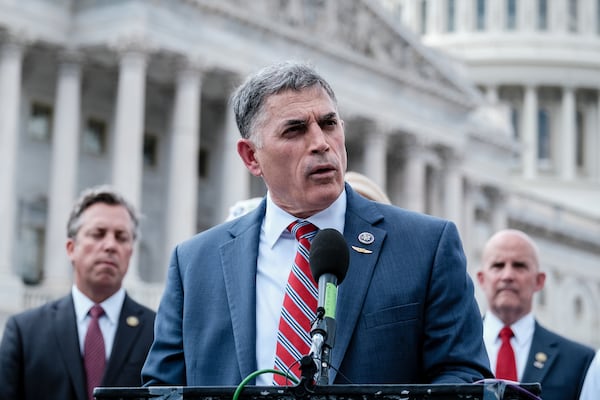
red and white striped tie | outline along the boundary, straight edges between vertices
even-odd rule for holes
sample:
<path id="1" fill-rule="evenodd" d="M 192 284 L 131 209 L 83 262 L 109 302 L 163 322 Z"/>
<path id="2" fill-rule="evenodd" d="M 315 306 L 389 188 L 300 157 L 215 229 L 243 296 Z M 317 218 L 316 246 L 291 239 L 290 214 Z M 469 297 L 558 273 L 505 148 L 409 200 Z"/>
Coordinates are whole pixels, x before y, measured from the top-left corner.
<path id="1" fill-rule="evenodd" d="M 275 361 L 275 369 L 288 373 L 300 380 L 299 360 L 309 352 L 311 341 L 310 333 L 311 327 L 311 322 L 315 319 L 318 300 L 318 293 L 317 286 L 310 271 L 309 260 L 310 242 L 319 229 L 308 221 L 295 221 L 286 228 L 297 238 L 298 248 L 286 288 L 278 331 Z M 274 373 L 274 384 L 279 385 L 291 384 L 290 380 L 283 376 Z"/>

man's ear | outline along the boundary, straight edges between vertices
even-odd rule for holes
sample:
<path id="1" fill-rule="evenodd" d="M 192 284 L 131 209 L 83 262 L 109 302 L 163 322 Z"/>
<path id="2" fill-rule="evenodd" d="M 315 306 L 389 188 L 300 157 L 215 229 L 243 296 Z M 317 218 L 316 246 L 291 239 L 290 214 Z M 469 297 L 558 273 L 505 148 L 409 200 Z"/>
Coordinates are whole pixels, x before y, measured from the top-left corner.
<path id="1" fill-rule="evenodd" d="M 539 272 L 536 277 L 536 291 L 539 291 L 543 289 L 545 283 L 546 275 L 544 272 Z"/>
<path id="2" fill-rule="evenodd" d="M 248 139 L 242 139 L 244 138 L 238 140 L 237 146 L 237 150 L 244 164 L 251 174 L 258 177 L 262 175 L 262 171 L 258 160 L 256 157 L 256 149 L 254 143 Z"/>

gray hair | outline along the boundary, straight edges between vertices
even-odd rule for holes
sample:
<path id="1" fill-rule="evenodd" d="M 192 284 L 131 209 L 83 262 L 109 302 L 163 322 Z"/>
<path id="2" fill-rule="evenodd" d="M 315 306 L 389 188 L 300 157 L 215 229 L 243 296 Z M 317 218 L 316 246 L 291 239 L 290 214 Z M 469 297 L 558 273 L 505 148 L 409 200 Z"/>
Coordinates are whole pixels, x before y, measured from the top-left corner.
<path id="1" fill-rule="evenodd" d="M 85 210 L 94 204 L 99 203 L 122 206 L 126 208 L 131 218 L 133 225 L 133 238 L 138 238 L 139 217 L 133 205 L 127 201 L 124 197 L 113 188 L 107 185 L 101 185 L 86 189 L 82 191 L 71 211 L 67 225 L 67 234 L 68 238 L 74 239 L 82 225 L 81 216 Z"/>
<path id="2" fill-rule="evenodd" d="M 260 147 L 259 138 L 253 136 L 262 113 L 262 109 L 268 97 L 288 90 L 299 91 L 316 86 L 322 87 L 337 106 L 337 102 L 334 92 L 328 83 L 308 64 L 290 61 L 286 61 L 265 67 L 250 77 L 233 93 L 231 100 L 238 128 L 242 137 L 248 139 L 253 139 L 256 145 Z"/>

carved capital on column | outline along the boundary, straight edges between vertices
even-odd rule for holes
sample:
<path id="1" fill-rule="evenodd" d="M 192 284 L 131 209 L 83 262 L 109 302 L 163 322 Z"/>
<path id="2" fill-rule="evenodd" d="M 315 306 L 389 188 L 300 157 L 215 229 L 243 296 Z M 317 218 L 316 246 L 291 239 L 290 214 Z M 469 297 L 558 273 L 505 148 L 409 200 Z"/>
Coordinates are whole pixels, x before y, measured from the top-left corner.
<path id="1" fill-rule="evenodd" d="M 209 68 L 208 62 L 203 57 L 199 56 L 193 56 L 177 55 L 174 59 L 174 65 L 178 76 L 195 76 L 202 79 L 206 72 Z"/>
<path id="2" fill-rule="evenodd" d="M 86 57 L 83 52 L 78 49 L 69 47 L 64 49 L 59 52 L 58 57 L 59 64 L 67 66 L 67 65 L 75 67 L 79 67 L 86 61 Z"/>
<path id="3" fill-rule="evenodd" d="M 134 53 L 145 57 L 149 54 L 155 51 L 155 47 L 145 32 L 133 30 L 133 31 L 120 35 L 108 46 L 115 51 L 121 56 L 123 56 Z"/>
<path id="4" fill-rule="evenodd" d="M 33 38 L 30 33 L 24 30 L 20 30 L 14 31 L 15 30 L 7 32 L 0 32 L 0 55 L 5 56 L 11 56 L 9 55 L 21 57 L 25 48 L 33 42 Z"/>

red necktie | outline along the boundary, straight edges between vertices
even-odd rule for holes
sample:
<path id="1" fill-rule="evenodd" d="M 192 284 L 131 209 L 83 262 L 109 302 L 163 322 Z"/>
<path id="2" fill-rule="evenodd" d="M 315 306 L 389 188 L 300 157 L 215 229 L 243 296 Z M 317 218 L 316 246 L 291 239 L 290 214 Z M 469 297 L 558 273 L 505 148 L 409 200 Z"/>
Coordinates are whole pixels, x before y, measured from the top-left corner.
<path id="1" fill-rule="evenodd" d="M 87 388 L 88 398 L 93 400 L 93 389 L 101 384 L 106 362 L 106 357 L 104 340 L 99 325 L 99 318 L 104 314 L 104 310 L 99 304 L 95 304 L 89 311 L 91 318 L 87 331 L 84 344 L 84 364 L 86 372 Z"/>
<path id="2" fill-rule="evenodd" d="M 295 221 L 286 228 L 298 239 L 298 247 L 293 266 L 286 287 L 277 338 L 275 369 L 289 373 L 299 379 L 301 375 L 298 361 L 309 352 L 311 340 L 310 336 L 311 324 L 316 315 L 318 293 L 316 284 L 311 273 L 308 260 L 310 247 L 310 241 L 316 234 L 319 228 L 306 221 Z M 290 383 L 289 379 L 274 373 L 274 384 L 279 385 L 285 385 Z"/>
<path id="3" fill-rule="evenodd" d="M 510 340 L 514 335 L 509 326 L 505 326 L 500 330 L 499 336 L 502 342 L 498 353 L 496 369 L 496 378 L 509 380 L 513 381 L 517 381 L 517 376 L 515 356 Z"/>

